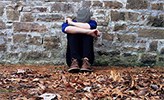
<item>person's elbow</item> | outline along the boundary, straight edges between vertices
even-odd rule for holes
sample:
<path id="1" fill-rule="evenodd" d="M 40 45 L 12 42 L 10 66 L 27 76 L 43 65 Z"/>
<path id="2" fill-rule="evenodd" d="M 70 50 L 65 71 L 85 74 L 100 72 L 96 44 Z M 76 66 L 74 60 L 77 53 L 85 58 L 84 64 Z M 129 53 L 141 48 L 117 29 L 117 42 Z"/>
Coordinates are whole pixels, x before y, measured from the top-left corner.
<path id="1" fill-rule="evenodd" d="M 62 28 L 62 32 L 65 33 L 65 28 Z"/>
<path id="2" fill-rule="evenodd" d="M 70 33 L 71 31 L 70 27 L 69 26 L 64 29 L 64 33 Z"/>
<path id="3" fill-rule="evenodd" d="M 68 24 L 67 23 L 63 23 L 62 26 L 62 32 L 65 33 L 66 33 L 66 29 L 68 26 Z"/>
<path id="4" fill-rule="evenodd" d="M 92 25 L 91 29 L 96 29 L 97 27 L 96 23 L 95 25 Z"/>
<path id="5" fill-rule="evenodd" d="M 90 29 L 96 29 L 97 27 L 97 22 L 93 21 L 90 23 Z"/>

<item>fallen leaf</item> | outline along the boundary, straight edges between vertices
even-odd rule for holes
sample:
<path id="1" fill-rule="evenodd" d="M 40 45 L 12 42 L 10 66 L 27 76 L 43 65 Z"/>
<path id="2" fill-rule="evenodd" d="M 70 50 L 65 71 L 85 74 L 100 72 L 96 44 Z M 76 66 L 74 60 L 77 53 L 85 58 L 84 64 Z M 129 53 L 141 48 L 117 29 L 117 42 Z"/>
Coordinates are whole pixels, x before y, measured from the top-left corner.
<path id="1" fill-rule="evenodd" d="M 84 93 L 84 95 L 88 98 L 92 100 L 94 97 L 92 93 Z"/>

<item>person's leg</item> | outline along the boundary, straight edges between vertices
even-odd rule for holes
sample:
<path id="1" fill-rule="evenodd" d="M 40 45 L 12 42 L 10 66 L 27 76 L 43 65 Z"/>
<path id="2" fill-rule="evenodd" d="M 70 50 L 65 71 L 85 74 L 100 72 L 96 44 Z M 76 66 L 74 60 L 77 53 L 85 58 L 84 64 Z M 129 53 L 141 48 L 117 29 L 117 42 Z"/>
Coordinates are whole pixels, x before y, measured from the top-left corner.
<path id="1" fill-rule="evenodd" d="M 71 57 L 69 45 L 67 42 L 66 55 L 66 62 L 69 67 L 70 67 L 72 62 L 71 61 Z"/>
<path id="2" fill-rule="evenodd" d="M 92 64 L 93 64 L 94 58 L 94 54 L 93 41 L 93 37 L 88 35 L 83 35 L 83 46 L 82 44 L 83 50 L 83 56 L 81 57 L 86 58 L 90 59 L 89 60 L 89 63 Z"/>
<path id="3" fill-rule="evenodd" d="M 68 66 L 71 66 L 72 60 L 73 59 L 77 59 L 77 60 L 79 63 L 79 65 L 82 58 L 82 54 L 81 41 L 81 35 L 77 34 L 67 34 L 67 46 L 66 59 Z"/>

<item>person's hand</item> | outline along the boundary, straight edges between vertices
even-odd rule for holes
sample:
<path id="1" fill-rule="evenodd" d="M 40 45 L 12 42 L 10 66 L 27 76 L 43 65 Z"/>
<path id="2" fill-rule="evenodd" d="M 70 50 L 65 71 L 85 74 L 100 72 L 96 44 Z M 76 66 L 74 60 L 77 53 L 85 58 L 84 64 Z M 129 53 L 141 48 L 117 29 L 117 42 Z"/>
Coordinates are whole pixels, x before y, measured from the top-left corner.
<path id="1" fill-rule="evenodd" d="M 71 18 L 66 18 L 66 23 L 71 24 L 73 22 Z"/>
<path id="2" fill-rule="evenodd" d="M 99 37 L 101 34 L 99 30 L 95 29 L 93 30 L 90 32 L 89 31 L 89 35 L 93 36 L 94 37 Z"/>
<path id="3" fill-rule="evenodd" d="M 95 37 L 100 37 L 101 34 L 99 30 L 96 29 L 94 32 L 94 34 L 97 36 Z"/>

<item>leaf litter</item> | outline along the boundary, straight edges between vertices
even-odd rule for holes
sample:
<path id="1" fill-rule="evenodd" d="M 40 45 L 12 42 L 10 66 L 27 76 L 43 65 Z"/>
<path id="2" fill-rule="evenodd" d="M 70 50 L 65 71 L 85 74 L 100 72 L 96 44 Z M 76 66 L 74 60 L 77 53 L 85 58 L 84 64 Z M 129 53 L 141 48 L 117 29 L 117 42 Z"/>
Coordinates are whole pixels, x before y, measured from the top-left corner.
<path id="1" fill-rule="evenodd" d="M 43 66 L 35 65 L 0 65 L 0 98 L 3 100 L 126 100 L 124 99 L 131 100 L 138 100 L 142 99 L 147 100 L 164 100 L 164 67 L 156 67 L 152 68 L 146 67 L 126 67 L 128 68 L 122 67 L 93 67 L 95 72 L 91 73 L 84 73 L 72 74 L 67 72 L 67 67 L 63 66 L 59 66 L 41 65 Z"/>

